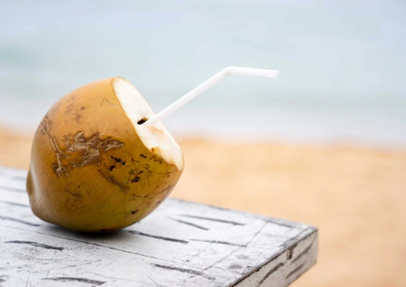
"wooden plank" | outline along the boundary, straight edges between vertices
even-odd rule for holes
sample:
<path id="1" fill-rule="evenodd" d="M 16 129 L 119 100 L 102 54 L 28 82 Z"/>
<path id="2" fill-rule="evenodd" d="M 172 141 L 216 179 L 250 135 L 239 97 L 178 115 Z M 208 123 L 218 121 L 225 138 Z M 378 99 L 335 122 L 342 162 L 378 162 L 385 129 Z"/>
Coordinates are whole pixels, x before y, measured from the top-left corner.
<path id="1" fill-rule="evenodd" d="M 43 222 L 32 214 L 25 190 L 25 181 L 26 171 L 0 167 L 0 286 L 165 286 L 287 286 L 316 263 L 318 243 L 318 233 L 316 228 L 303 224 L 201 204 L 170 198 L 148 217 L 140 222 L 121 231 L 110 234 L 90 235 L 71 231 Z"/>

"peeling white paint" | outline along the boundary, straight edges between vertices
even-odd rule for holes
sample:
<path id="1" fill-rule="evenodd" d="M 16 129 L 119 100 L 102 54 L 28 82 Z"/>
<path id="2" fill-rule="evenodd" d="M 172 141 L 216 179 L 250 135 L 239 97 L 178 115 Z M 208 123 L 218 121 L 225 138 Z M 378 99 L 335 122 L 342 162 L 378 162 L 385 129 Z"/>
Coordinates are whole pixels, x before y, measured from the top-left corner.
<path id="1" fill-rule="evenodd" d="M 25 189 L 25 171 L 0 167 L 0 283 L 1 287 L 16 286 L 175 286 L 287 286 L 316 263 L 318 242 L 318 233 L 316 228 L 307 225 L 226 209 L 174 199 L 168 199 L 153 213 L 141 222 L 121 231 L 109 234 L 91 235 L 74 232 L 43 222 L 32 214 Z"/>

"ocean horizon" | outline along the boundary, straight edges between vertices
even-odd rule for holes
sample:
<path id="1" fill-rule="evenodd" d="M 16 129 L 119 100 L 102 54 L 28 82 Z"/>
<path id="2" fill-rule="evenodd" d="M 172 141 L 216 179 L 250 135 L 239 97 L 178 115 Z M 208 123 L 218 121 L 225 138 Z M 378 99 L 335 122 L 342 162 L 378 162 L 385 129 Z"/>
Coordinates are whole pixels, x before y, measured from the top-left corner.
<path id="1" fill-rule="evenodd" d="M 143 95 L 155 111 L 159 111 L 228 65 L 281 70 L 279 77 L 274 80 L 234 76 L 224 80 L 167 118 L 162 121 L 175 136 L 216 138 L 224 140 L 249 141 L 335 142 L 387 146 L 406 146 L 406 24 L 406 4 L 400 1 L 328 1 L 313 5 L 308 0 L 292 5 L 285 1 L 238 1 L 234 2 L 152 1 L 136 4 L 128 0 L 115 3 L 94 1 L 64 3 L 16 1 L 0 2 L 1 11 L 6 11 L 0 22 L 0 124 L 18 132 L 32 132 L 50 107 L 60 98 L 74 89 L 93 81 L 119 75 L 130 80 Z"/>

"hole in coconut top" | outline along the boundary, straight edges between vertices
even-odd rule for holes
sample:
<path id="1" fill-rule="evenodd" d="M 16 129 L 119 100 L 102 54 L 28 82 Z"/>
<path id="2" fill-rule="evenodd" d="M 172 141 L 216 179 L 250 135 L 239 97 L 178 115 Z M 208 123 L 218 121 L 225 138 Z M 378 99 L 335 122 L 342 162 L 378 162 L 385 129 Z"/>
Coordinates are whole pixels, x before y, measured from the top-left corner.
<path id="1" fill-rule="evenodd" d="M 136 88 L 131 83 L 124 79 L 116 76 L 113 81 L 113 86 L 115 94 L 118 99 L 125 114 L 134 127 L 135 131 L 146 148 L 151 151 L 152 147 L 157 149 L 153 152 L 168 164 L 176 166 L 178 170 L 182 171 L 184 165 L 182 151 L 176 142 L 160 121 L 152 126 L 146 126 L 145 124 L 154 114 L 151 108 Z"/>
<path id="2" fill-rule="evenodd" d="M 144 118 L 143 118 L 137 122 L 138 125 L 142 125 L 144 123 L 148 120 L 145 116 Z"/>

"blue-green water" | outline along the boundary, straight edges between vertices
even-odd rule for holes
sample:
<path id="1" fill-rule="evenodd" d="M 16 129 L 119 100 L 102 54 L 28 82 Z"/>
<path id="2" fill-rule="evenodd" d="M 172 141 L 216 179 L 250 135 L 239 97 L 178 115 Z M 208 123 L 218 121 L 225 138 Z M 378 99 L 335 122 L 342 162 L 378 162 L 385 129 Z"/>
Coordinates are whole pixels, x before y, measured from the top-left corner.
<path id="1" fill-rule="evenodd" d="M 263 139 L 319 142 L 332 141 L 390 145 L 406 145 L 406 3 L 402 1 L 157 1 L 10 1 L 0 0 L 0 123 L 27 130 L 35 129 L 41 118 L 55 101 L 68 92 L 91 81 L 118 75 L 127 78 L 138 88 L 154 109 L 158 111 L 178 98 L 225 66 L 231 65 L 281 70 L 280 77 L 276 80 L 236 77 L 226 79 L 164 121 L 174 134 L 200 135 L 233 139 Z"/>

